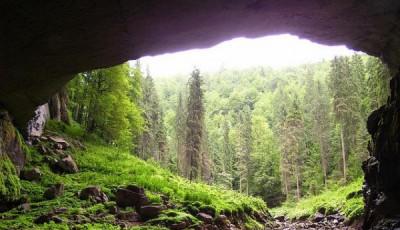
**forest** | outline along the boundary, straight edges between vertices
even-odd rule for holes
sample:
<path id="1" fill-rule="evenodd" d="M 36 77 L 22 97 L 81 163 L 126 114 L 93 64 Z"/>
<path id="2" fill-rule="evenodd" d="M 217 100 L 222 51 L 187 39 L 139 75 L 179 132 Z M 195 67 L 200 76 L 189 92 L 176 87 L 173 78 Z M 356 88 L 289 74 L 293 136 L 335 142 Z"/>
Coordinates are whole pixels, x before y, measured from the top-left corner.
<path id="1" fill-rule="evenodd" d="M 46 121 L 44 133 L 23 143 L 21 135 L 11 125 L 7 133 L 20 145 L 20 151 L 27 155 L 27 163 L 19 178 L 8 157 L 0 166 L 9 174 L 0 176 L 6 186 L 0 186 L 0 196 L 6 203 L 0 203 L 0 229 L 68 229 L 72 226 L 76 229 L 247 229 L 356 229 L 365 209 L 361 191 L 363 179 L 362 163 L 370 154 L 370 136 L 366 127 L 369 114 L 386 103 L 389 91 L 389 70 L 379 59 L 355 52 L 352 56 L 338 56 L 330 60 L 282 68 L 261 66 L 238 70 L 222 68 L 217 72 L 208 73 L 196 68 L 184 75 L 152 77 L 151 69 L 137 60 L 111 67 L 79 73 L 46 104 L 52 118 Z"/>
<path id="2" fill-rule="evenodd" d="M 347 184 L 362 177 L 361 162 L 368 157 L 368 133 L 366 129 L 366 121 L 369 114 L 384 104 L 388 94 L 389 71 L 379 59 L 365 55 L 355 54 L 351 56 L 343 56 L 327 61 L 287 68 L 275 69 L 260 66 L 242 70 L 223 69 L 213 74 L 203 73 L 198 68 L 186 76 L 173 76 L 156 79 L 152 78 L 150 69 L 143 67 L 138 60 L 134 65 L 125 64 L 108 69 L 98 70 L 82 73 L 68 85 L 70 111 L 74 120 L 89 133 L 111 144 L 125 147 L 144 160 L 157 162 L 161 166 L 193 181 L 202 181 L 209 184 L 218 185 L 250 195 L 262 197 L 271 208 L 285 201 L 294 201 L 317 194 L 333 186 Z"/>

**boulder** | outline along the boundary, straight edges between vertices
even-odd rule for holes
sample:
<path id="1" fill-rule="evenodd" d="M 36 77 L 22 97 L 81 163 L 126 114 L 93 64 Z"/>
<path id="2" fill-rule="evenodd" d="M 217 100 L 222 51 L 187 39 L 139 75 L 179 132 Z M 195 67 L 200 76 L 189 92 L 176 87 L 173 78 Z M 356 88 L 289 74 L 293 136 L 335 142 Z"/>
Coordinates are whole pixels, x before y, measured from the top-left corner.
<path id="1" fill-rule="evenodd" d="M 319 207 L 317 211 L 318 213 L 323 214 L 325 215 L 327 210 L 326 209 L 325 207 Z"/>
<path id="2" fill-rule="evenodd" d="M 159 216 L 162 210 L 163 211 L 165 209 L 163 206 L 157 205 L 147 205 L 140 207 L 139 212 L 139 213 L 142 219 L 146 221 L 146 220 L 153 219 Z"/>
<path id="3" fill-rule="evenodd" d="M 218 226 L 222 227 L 227 226 L 229 226 L 230 222 L 228 218 L 224 215 L 220 215 L 216 217 L 215 222 Z"/>
<path id="4" fill-rule="evenodd" d="M 200 220 L 204 222 L 206 224 L 210 224 L 214 221 L 213 220 L 212 216 L 209 215 L 205 213 L 200 213 L 202 212 L 198 213 L 196 217 Z"/>
<path id="5" fill-rule="evenodd" d="M 56 171 L 58 171 L 66 173 L 75 173 L 79 172 L 78 166 L 77 165 L 73 159 L 70 155 L 67 155 L 67 156 L 63 158 L 60 160 L 56 161 L 55 165 L 56 167 Z"/>
<path id="6" fill-rule="evenodd" d="M 314 215 L 313 222 L 320 222 L 324 221 L 325 217 L 324 214 L 322 214 L 318 212 Z"/>
<path id="7" fill-rule="evenodd" d="M 31 181 L 40 181 L 41 177 L 42 177 L 42 173 L 41 173 L 40 169 L 36 168 L 31 169 L 23 170 L 21 173 L 21 179 Z"/>
<path id="8" fill-rule="evenodd" d="M 54 142 L 54 147 L 57 149 L 62 149 L 64 150 L 70 147 L 70 144 L 62 138 L 60 137 L 52 136 L 47 137 L 53 142 Z"/>
<path id="9" fill-rule="evenodd" d="M 256 220 L 260 223 L 264 224 L 268 222 L 267 218 L 268 220 L 268 217 L 266 215 L 261 212 L 254 212 L 253 215 L 255 219 Z"/>
<path id="10" fill-rule="evenodd" d="M 285 216 L 283 215 L 279 215 L 281 216 L 276 216 L 274 219 L 280 222 L 284 222 L 285 220 Z"/>
<path id="11" fill-rule="evenodd" d="M 107 196 L 104 192 L 102 192 L 100 188 L 96 186 L 91 186 L 82 190 L 79 194 L 79 198 L 83 200 L 90 200 L 97 203 L 103 203 L 108 201 L 109 200 Z"/>
<path id="12" fill-rule="evenodd" d="M 185 229 L 190 225 L 185 221 L 181 221 L 183 222 L 175 223 L 170 225 L 169 228 L 173 230 L 178 230 Z"/>
<path id="13" fill-rule="evenodd" d="M 141 206 L 149 204 L 149 200 L 146 196 L 143 189 L 136 186 L 129 186 L 125 188 L 120 188 L 116 191 L 115 196 L 117 205 L 120 207 L 135 207 L 137 211 L 138 210 L 139 210 Z"/>
<path id="14" fill-rule="evenodd" d="M 343 222 L 345 221 L 345 217 L 341 215 L 337 214 L 332 214 L 334 215 L 329 215 L 326 217 L 328 221 L 332 221 L 337 220 L 339 222 Z"/>
<path id="15" fill-rule="evenodd" d="M 114 214 L 118 214 L 119 212 L 119 210 L 118 206 L 110 206 L 108 209 L 109 213 Z"/>
<path id="16" fill-rule="evenodd" d="M 46 190 L 44 194 L 44 197 L 49 200 L 57 197 L 63 195 L 64 191 L 64 185 L 60 183 L 58 184 L 56 184 Z"/>
<path id="17" fill-rule="evenodd" d="M 144 194 L 145 192 L 144 193 L 144 188 L 134 185 L 129 185 L 125 188 L 133 192 L 140 194 Z"/>
<path id="18" fill-rule="evenodd" d="M 133 211 L 129 212 L 121 212 L 116 215 L 116 219 L 117 217 L 120 221 L 121 220 L 132 222 L 138 222 L 140 218 L 139 217 L 138 213 L 137 213 Z"/>
<path id="19" fill-rule="evenodd" d="M 209 205 L 204 205 L 200 207 L 199 208 L 199 212 L 201 212 L 209 215 L 213 217 L 213 219 L 216 215 L 216 211 L 214 207 Z"/>

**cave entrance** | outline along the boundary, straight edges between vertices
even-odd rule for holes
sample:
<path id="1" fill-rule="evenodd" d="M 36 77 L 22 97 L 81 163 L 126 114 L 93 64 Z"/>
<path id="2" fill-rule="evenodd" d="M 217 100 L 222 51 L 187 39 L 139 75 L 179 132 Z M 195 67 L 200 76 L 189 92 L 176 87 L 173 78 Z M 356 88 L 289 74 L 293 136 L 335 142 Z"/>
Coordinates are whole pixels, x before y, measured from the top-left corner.
<path id="1" fill-rule="evenodd" d="M 0 7 L 2 20 L 1 29 L 4 33 L 1 39 L 0 71 L 2 83 L 0 87 L 0 105 L 12 115 L 14 122 L 22 131 L 37 106 L 44 103 L 72 78 L 73 74 L 91 69 L 110 66 L 146 55 L 151 55 L 196 47 L 207 47 L 230 38 L 242 36 L 256 37 L 268 34 L 276 34 L 288 32 L 326 44 L 345 44 L 353 48 L 381 58 L 388 64 L 393 78 L 390 84 L 390 96 L 384 106 L 372 113 L 367 122 L 367 128 L 373 139 L 370 146 L 371 157 L 363 166 L 366 176 L 366 185 L 364 189 L 366 196 L 366 229 L 378 224 L 392 229 L 398 219 L 400 203 L 399 192 L 400 188 L 399 153 L 398 142 L 399 138 L 398 105 L 399 78 L 397 74 L 400 61 L 399 49 L 400 43 L 398 31 L 400 2 L 395 0 L 373 1 L 309 1 L 295 2 L 288 0 L 277 1 L 239 0 L 233 2 L 225 0 L 215 1 L 209 0 L 200 2 L 175 0 L 168 2 L 157 0 L 148 2 L 140 1 L 102 1 L 82 3 L 59 4 L 52 2 L 25 2 L 5 1 Z"/>
<path id="2" fill-rule="evenodd" d="M 178 94 L 187 95 L 186 83 L 191 71 L 196 67 L 204 77 L 206 120 L 208 131 L 208 144 L 214 148 L 210 152 L 214 158 L 225 159 L 223 155 L 230 151 L 241 154 L 240 149 L 253 149 L 249 154 L 256 169 L 251 176 L 262 175 L 266 177 L 249 179 L 252 188 L 241 185 L 241 180 L 248 181 L 232 170 L 236 165 L 227 166 L 224 162 L 214 162 L 220 170 L 214 174 L 216 182 L 231 188 L 263 197 L 271 207 L 276 206 L 285 200 L 295 201 L 308 196 L 315 196 L 332 187 L 352 184 L 350 191 L 361 205 L 362 201 L 360 192 L 363 173 L 360 165 L 369 157 L 368 146 L 369 136 L 366 125 L 367 119 L 370 113 L 385 104 L 389 93 L 390 71 L 378 58 L 350 50 L 343 46 L 326 46 L 299 39 L 291 35 L 287 34 L 256 39 L 247 39 L 241 38 L 222 43 L 210 49 L 194 50 L 143 58 L 139 59 L 143 72 L 154 80 L 163 109 L 169 116 L 174 117 Z M 240 114 L 245 113 L 247 107 L 253 144 L 249 147 L 230 145 L 230 138 L 244 138 L 239 130 L 246 126 L 245 121 L 240 119 Z M 167 133 L 174 133 L 174 125 L 169 118 Z M 173 140 L 168 148 L 173 151 L 178 151 Z M 358 206 L 358 217 L 363 206 Z M 133 67 L 137 62 L 130 62 Z"/>

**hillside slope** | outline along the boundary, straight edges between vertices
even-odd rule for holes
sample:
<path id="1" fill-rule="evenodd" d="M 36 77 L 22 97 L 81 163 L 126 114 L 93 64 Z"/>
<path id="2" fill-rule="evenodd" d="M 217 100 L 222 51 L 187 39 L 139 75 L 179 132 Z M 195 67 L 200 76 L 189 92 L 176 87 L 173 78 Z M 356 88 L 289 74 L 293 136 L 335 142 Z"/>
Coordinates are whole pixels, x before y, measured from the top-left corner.
<path id="1" fill-rule="evenodd" d="M 51 149 L 53 144 L 43 141 L 30 150 L 30 162 L 26 169 L 38 169 L 42 174 L 39 181 L 33 181 L 21 180 L 22 192 L 25 202 L 21 205 L 4 213 L 0 213 L 0 229 L 118 229 L 122 227 L 126 229 L 161 229 L 165 227 L 173 229 L 207 229 L 207 224 L 212 227 L 223 221 L 228 226 L 229 221 L 232 227 L 239 229 L 262 229 L 263 225 L 255 220 L 263 222 L 269 216 L 265 203 L 260 199 L 247 196 L 231 191 L 220 188 L 199 183 L 192 183 L 152 163 L 141 160 L 124 150 L 99 144 L 86 143 L 84 147 L 79 148 L 80 144 L 70 147 L 62 153 L 56 151 L 50 154 L 39 153 L 40 145 Z M 152 205 L 165 207 L 161 214 L 146 221 L 144 218 L 138 217 L 133 207 L 127 207 L 123 208 L 116 205 L 116 191 L 120 188 L 125 188 L 129 185 L 133 185 L 144 188 L 145 195 Z M 55 173 L 54 169 L 49 166 L 55 154 L 68 154 L 74 158 L 79 168 L 79 172 L 70 174 L 62 173 Z M 81 200 L 78 193 L 89 186 L 97 186 L 107 195 L 107 200 Z M 62 184 L 65 192 L 53 199 L 44 198 L 44 192 L 56 184 Z M 39 217 L 44 215 L 51 218 L 41 222 Z M 208 213 L 213 219 L 207 219 L 202 212 Z M 65 139 L 70 143 L 74 143 L 74 140 Z"/>
<path id="2" fill-rule="evenodd" d="M 313 219 L 315 214 L 320 213 L 326 215 L 334 214 L 338 213 L 347 219 L 348 224 L 349 224 L 362 217 L 364 210 L 364 204 L 361 190 L 363 181 L 360 177 L 359 179 L 347 185 L 333 188 L 325 191 L 318 195 L 302 199 L 298 202 L 287 202 L 280 207 L 270 210 L 274 216 L 286 216 L 286 218 L 293 220 Z"/>

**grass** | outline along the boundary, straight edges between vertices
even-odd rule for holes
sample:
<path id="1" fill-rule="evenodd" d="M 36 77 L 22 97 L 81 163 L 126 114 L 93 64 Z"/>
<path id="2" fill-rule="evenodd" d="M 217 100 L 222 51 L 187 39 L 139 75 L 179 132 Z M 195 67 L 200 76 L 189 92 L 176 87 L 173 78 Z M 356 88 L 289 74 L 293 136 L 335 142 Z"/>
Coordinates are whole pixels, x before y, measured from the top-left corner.
<path id="1" fill-rule="evenodd" d="M 161 194 L 168 196 L 171 201 L 178 205 L 184 206 L 190 204 L 200 208 L 207 205 L 213 207 L 217 213 L 242 213 L 250 211 L 266 211 L 267 207 L 264 202 L 260 199 L 243 195 L 236 192 L 200 183 L 193 183 L 170 172 L 152 163 L 146 162 L 134 156 L 127 151 L 109 146 L 88 143 L 85 150 L 75 150 L 71 153 L 81 169 L 79 173 L 62 175 L 54 174 L 43 160 L 40 154 L 31 150 L 31 161 L 27 167 L 39 167 L 43 174 L 42 180 L 38 182 L 21 181 L 21 193 L 29 198 L 31 202 L 31 210 L 27 212 L 15 208 L 5 213 L 0 213 L 0 229 L 69 229 L 67 221 L 70 215 L 88 215 L 97 213 L 107 209 L 113 203 L 99 204 L 93 204 L 88 201 L 82 201 L 77 198 L 75 193 L 88 186 L 93 185 L 99 186 L 112 199 L 116 188 L 131 184 L 135 184 L 144 187 L 148 196 L 153 203 L 161 203 Z M 62 225 L 52 223 L 41 225 L 33 225 L 33 220 L 57 207 L 66 207 L 68 212 L 58 215 L 65 220 Z M 43 192 L 54 183 L 64 183 L 65 191 L 64 195 L 53 200 L 43 200 Z M 99 223 L 95 223 L 75 226 L 79 229 L 120 229 L 112 224 L 113 216 L 105 216 Z M 168 220 L 174 217 L 188 219 L 195 217 L 178 211 L 175 215 L 164 213 L 161 220 Z M 144 226 L 131 229 L 164 229 L 157 226 Z M 197 223 L 195 219 L 191 222 Z"/>
<path id="2" fill-rule="evenodd" d="M 320 208 L 324 208 L 326 213 L 332 213 L 334 210 L 340 213 L 350 220 L 361 217 L 363 213 L 364 205 L 362 196 L 358 194 L 350 198 L 348 194 L 357 193 L 361 188 L 363 179 L 361 178 L 345 186 L 330 189 L 324 192 L 319 195 L 308 198 L 305 198 L 296 203 L 292 202 L 287 202 L 282 206 L 269 211 L 275 216 L 284 215 L 291 219 L 296 219 L 307 218 L 313 216 Z"/>

